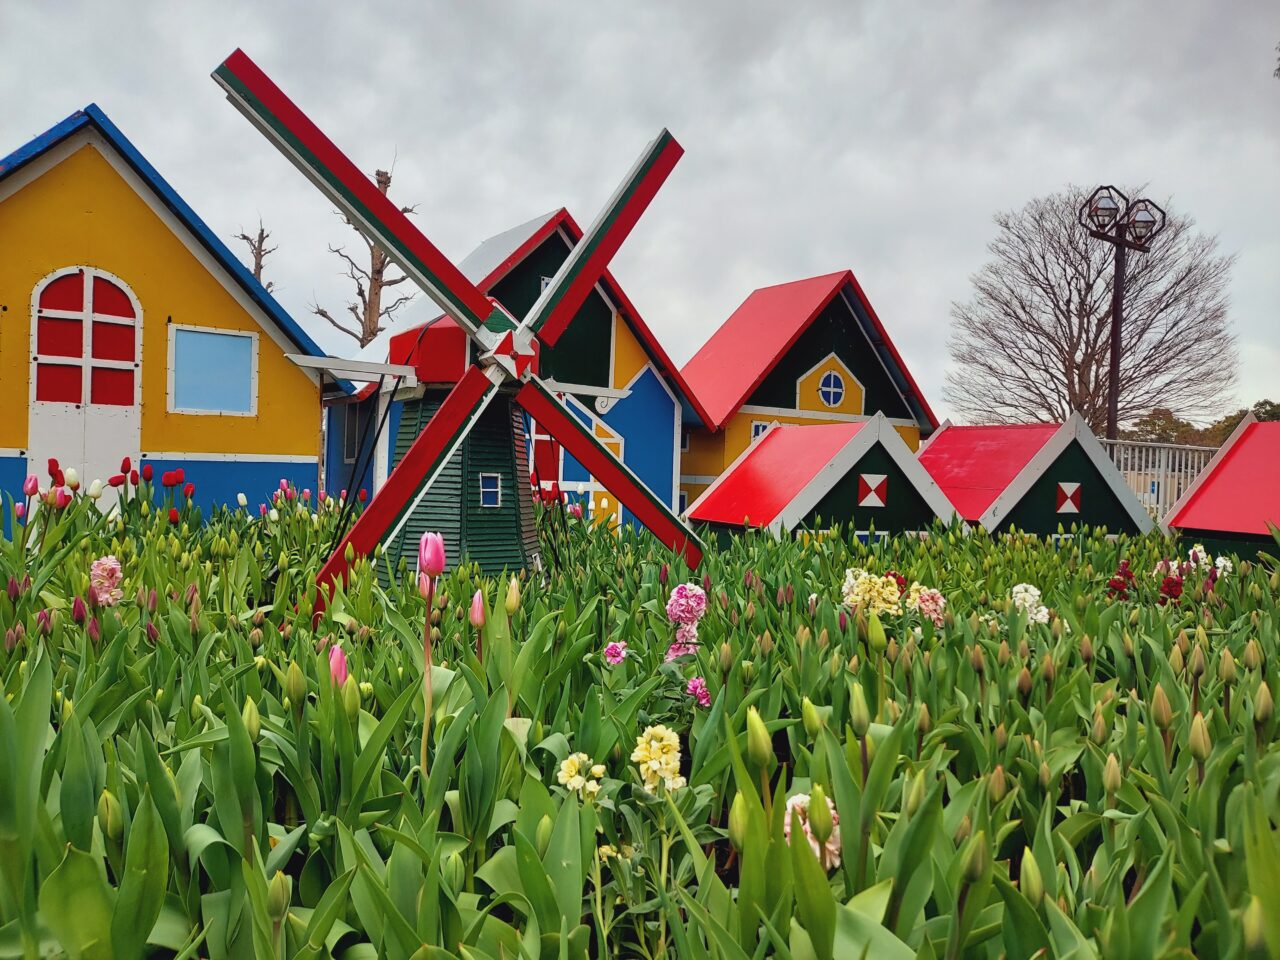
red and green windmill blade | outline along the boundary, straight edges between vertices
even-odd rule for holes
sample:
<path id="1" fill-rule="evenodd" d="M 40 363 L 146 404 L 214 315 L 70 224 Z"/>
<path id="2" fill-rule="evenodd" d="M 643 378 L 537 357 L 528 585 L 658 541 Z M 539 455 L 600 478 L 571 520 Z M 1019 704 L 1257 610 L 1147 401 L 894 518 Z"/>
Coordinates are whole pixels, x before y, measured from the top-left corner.
<path id="1" fill-rule="evenodd" d="M 347 574 L 347 548 L 363 556 L 399 529 L 459 447 L 502 384 L 517 385 L 516 400 L 623 505 L 662 542 L 696 567 L 703 549 L 696 535 L 578 420 L 532 371 L 533 339 L 553 344 L 604 273 L 608 264 L 684 151 L 666 130 L 650 144 L 524 320 L 518 326 L 505 309 L 482 293 L 418 230 L 242 51 L 237 50 L 212 74 L 234 104 L 375 243 L 382 247 L 405 271 L 473 339 L 479 359 L 457 383 L 316 578 L 322 587 Z"/>

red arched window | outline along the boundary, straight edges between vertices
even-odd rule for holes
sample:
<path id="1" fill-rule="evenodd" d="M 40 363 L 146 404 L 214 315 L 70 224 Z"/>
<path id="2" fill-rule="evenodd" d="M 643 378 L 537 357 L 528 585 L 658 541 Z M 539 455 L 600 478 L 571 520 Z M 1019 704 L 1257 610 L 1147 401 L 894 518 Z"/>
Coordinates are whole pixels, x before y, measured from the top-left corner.
<path id="1" fill-rule="evenodd" d="M 136 401 L 139 319 L 135 298 L 116 278 L 86 266 L 67 271 L 45 282 L 36 299 L 33 359 L 36 401 L 122 406 L 133 406 Z"/>

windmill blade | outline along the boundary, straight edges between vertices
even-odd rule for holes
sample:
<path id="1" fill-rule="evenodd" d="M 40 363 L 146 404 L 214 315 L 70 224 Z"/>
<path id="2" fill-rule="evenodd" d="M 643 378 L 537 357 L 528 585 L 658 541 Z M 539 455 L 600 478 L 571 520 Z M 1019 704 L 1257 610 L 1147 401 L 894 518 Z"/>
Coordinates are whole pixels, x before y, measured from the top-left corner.
<path id="1" fill-rule="evenodd" d="M 681 146 L 667 130 L 663 129 L 657 138 L 650 143 L 597 218 L 588 229 L 530 311 L 522 323 L 547 344 L 554 345 L 601 276 L 609 263 L 684 152 Z"/>
<path id="2" fill-rule="evenodd" d="M 357 556 L 369 555 L 377 544 L 395 536 L 452 457 L 498 391 L 503 375 L 500 370 L 472 365 L 454 387 L 320 571 L 316 582 L 322 587 L 331 585 L 338 577 L 346 578 L 348 566 L 345 556 L 349 545 Z M 324 604 L 324 589 L 319 594 L 317 610 Z"/>
<path id="3" fill-rule="evenodd" d="M 232 103 L 342 211 L 373 242 L 383 249 L 446 313 L 474 337 L 494 309 L 492 303 L 411 223 L 405 214 L 379 190 L 271 80 L 247 55 L 237 48 L 212 74 Z"/>
<path id="4" fill-rule="evenodd" d="M 549 434 L 649 530 L 670 549 L 683 554 L 690 568 L 696 568 L 702 557 L 703 545 L 693 531 L 644 485 L 628 467 L 613 455 L 569 409 L 538 380 L 528 380 L 517 393 L 515 399 L 545 431 Z"/>

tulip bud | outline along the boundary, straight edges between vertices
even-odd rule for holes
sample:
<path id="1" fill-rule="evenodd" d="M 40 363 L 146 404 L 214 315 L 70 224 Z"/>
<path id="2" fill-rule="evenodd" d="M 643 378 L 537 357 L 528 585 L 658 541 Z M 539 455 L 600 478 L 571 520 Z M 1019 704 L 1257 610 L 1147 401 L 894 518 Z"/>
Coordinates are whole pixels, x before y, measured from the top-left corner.
<path id="1" fill-rule="evenodd" d="M 914 816 L 924 801 L 927 785 L 925 770 L 919 769 L 913 779 L 906 799 L 906 812 L 908 817 Z"/>
<path id="2" fill-rule="evenodd" d="M 810 828 L 821 846 L 831 837 L 834 828 L 834 824 L 831 810 L 824 790 L 821 784 L 814 784 L 811 790 L 808 814 Z"/>
<path id="3" fill-rule="evenodd" d="M 1242 659 L 1243 664 L 1247 670 L 1257 670 L 1261 665 L 1262 660 L 1260 647 L 1256 638 L 1250 638 L 1245 648 Z"/>
<path id="4" fill-rule="evenodd" d="M 1033 687 L 1033 678 L 1028 668 L 1024 665 L 1020 671 L 1017 680 L 1017 688 L 1020 695 L 1024 698 L 1028 698 Z"/>
<path id="5" fill-rule="evenodd" d="M 282 921 L 287 913 L 291 901 L 292 885 L 292 880 L 281 871 L 277 870 L 268 887 L 267 908 L 269 917 L 277 924 Z"/>
<path id="6" fill-rule="evenodd" d="M 747 804 L 743 795 L 740 791 L 735 796 L 730 808 L 728 822 L 729 837 L 733 846 L 740 854 L 743 850 L 746 842 L 748 816 Z"/>
<path id="7" fill-rule="evenodd" d="M 1235 682 L 1237 678 L 1237 672 L 1234 658 L 1229 649 L 1224 646 L 1218 667 L 1218 678 L 1225 684 L 1231 684 Z"/>
<path id="8" fill-rule="evenodd" d="M 1168 659 L 1171 668 L 1174 674 L 1181 674 L 1185 667 L 1184 659 L 1180 648 L 1176 645 L 1171 648 Z"/>
<path id="9" fill-rule="evenodd" d="M 747 716 L 747 733 L 748 755 L 751 762 L 758 770 L 770 770 L 776 761 L 771 739 L 764 722 L 755 706 L 749 708 Z"/>
<path id="10" fill-rule="evenodd" d="M 296 661 L 291 661 L 285 675 L 284 687 L 286 694 L 293 703 L 300 706 L 304 702 L 307 692 L 307 684 L 305 676 Z"/>
<path id="11" fill-rule="evenodd" d="M 544 814 L 540 819 L 537 825 L 535 833 L 535 844 L 540 858 L 544 856 L 549 845 L 553 830 L 554 823 L 550 815 Z"/>
<path id="12" fill-rule="evenodd" d="M 1122 772 L 1118 761 L 1114 753 L 1110 753 L 1105 764 L 1103 776 L 1103 786 L 1108 796 L 1114 796 L 1122 786 Z"/>
<path id="13" fill-rule="evenodd" d="M 442 878 L 449 889 L 455 895 L 461 892 L 465 881 L 466 867 L 459 853 L 455 851 L 446 858 L 443 865 Z"/>
<path id="14" fill-rule="evenodd" d="M 930 712 L 927 703 L 922 703 L 917 718 L 916 727 L 917 733 L 922 736 L 928 734 L 932 726 Z"/>
<path id="15" fill-rule="evenodd" d="M 1271 718 L 1274 711 L 1274 705 L 1271 692 L 1267 683 L 1263 681 L 1259 686 L 1254 702 L 1254 716 L 1255 724 L 1260 725 L 1267 723 Z"/>
<path id="16" fill-rule="evenodd" d="M 1002 721 L 994 731 L 994 740 L 996 748 L 998 752 L 1003 752 L 1007 746 L 1008 736 L 1005 725 Z"/>
<path id="17" fill-rule="evenodd" d="M 871 716 L 864 692 L 861 684 L 855 681 L 852 685 L 851 692 L 851 704 L 850 708 L 851 722 L 855 735 L 860 739 L 865 738 L 871 722 Z"/>
<path id="18" fill-rule="evenodd" d="M 348 719 L 354 722 L 358 718 L 360 707 L 360 695 L 358 685 L 354 677 L 348 675 L 342 687 L 341 693 L 343 707 Z"/>
<path id="19" fill-rule="evenodd" d="M 1101 707 L 1099 705 L 1095 710 L 1093 723 L 1091 731 L 1091 737 L 1096 744 L 1100 745 L 1104 743 L 1107 737 L 1108 730 L 1105 721 Z"/>
<path id="20" fill-rule="evenodd" d="M 756 669 L 753 661 L 749 660 L 745 660 L 740 662 L 740 669 L 742 678 L 745 685 L 749 687 L 753 683 L 756 673 Z"/>
<path id="21" fill-rule="evenodd" d="M 1007 795 L 1007 781 L 1003 765 L 998 763 L 987 779 L 988 796 L 993 805 L 997 804 Z"/>
<path id="22" fill-rule="evenodd" d="M 719 652 L 719 661 L 721 672 L 726 675 L 731 671 L 733 663 L 733 653 L 731 645 L 726 641 L 721 644 Z"/>
<path id="23" fill-rule="evenodd" d="M 1050 785 L 1052 777 L 1051 770 L 1046 762 L 1042 761 L 1039 768 L 1038 775 L 1038 780 L 1041 788 L 1047 790 Z"/>
<path id="24" fill-rule="evenodd" d="M 802 718 L 805 731 L 811 739 L 816 738 L 822 727 L 822 721 L 817 709 L 806 695 L 802 700 Z"/>
<path id="25" fill-rule="evenodd" d="M 103 834 L 106 838 L 117 843 L 123 835 L 123 817 L 120 803 L 111 791 L 104 789 L 100 795 L 97 812 L 98 821 Z"/>
<path id="26" fill-rule="evenodd" d="M 1203 715 L 1198 711 L 1193 717 L 1188 738 L 1188 746 L 1192 755 L 1198 762 L 1203 763 L 1211 753 L 1212 745 Z"/>
<path id="27" fill-rule="evenodd" d="M 1152 720 L 1161 731 L 1167 730 L 1172 722 L 1172 710 L 1171 705 L 1162 685 L 1158 682 L 1155 687 L 1151 698 L 1150 709 Z"/>
<path id="28" fill-rule="evenodd" d="M 259 739 L 261 730 L 261 723 L 259 711 L 252 697 L 247 697 L 242 712 L 242 718 L 250 740 L 256 743 Z"/>
<path id="29" fill-rule="evenodd" d="M 887 647 L 887 636 L 880 619 L 874 610 L 870 614 L 867 625 L 867 638 L 870 649 L 882 653 Z"/>
<path id="30" fill-rule="evenodd" d="M 1091 663 L 1094 657 L 1094 651 L 1092 641 L 1088 634 L 1084 634 L 1081 639 L 1079 649 L 1082 662 L 1086 664 Z"/>
<path id="31" fill-rule="evenodd" d="M 1033 908 L 1038 908 L 1043 898 L 1045 890 L 1038 864 L 1029 848 L 1024 847 L 1019 876 L 1019 888 L 1023 895 L 1031 904 Z"/>
<path id="32" fill-rule="evenodd" d="M 1265 935 L 1265 915 L 1261 899 L 1256 894 L 1250 896 L 1248 904 L 1243 912 L 1242 927 L 1244 946 L 1248 956 L 1265 957 L 1269 955 Z"/>
<path id="33" fill-rule="evenodd" d="M 965 863 L 963 878 L 966 884 L 973 884 L 981 880 L 985 872 L 990 867 L 990 858 L 985 831 L 979 831 L 970 842 L 968 854 Z"/>
<path id="34" fill-rule="evenodd" d="M 473 628 L 480 629 L 485 625 L 485 616 L 484 599 L 482 590 L 477 589 L 473 596 L 469 612 L 469 621 Z"/>
<path id="35" fill-rule="evenodd" d="M 1189 667 L 1192 676 L 1198 678 L 1204 675 L 1207 669 L 1206 659 L 1203 646 L 1197 643 L 1193 650 L 1190 658 Z"/>
<path id="36" fill-rule="evenodd" d="M 518 581 L 513 577 L 509 583 L 505 601 L 505 609 L 508 616 L 513 616 L 518 609 L 520 602 L 520 591 Z"/>

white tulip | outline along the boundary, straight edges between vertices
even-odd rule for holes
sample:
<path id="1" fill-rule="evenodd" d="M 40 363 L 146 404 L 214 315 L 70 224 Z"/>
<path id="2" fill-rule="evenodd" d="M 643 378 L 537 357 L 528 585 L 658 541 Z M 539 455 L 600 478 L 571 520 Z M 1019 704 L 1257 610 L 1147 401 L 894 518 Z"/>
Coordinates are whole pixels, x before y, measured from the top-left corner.
<path id="1" fill-rule="evenodd" d="M 242 492 L 237 494 L 237 502 L 240 507 L 243 508 L 247 507 L 248 503 L 246 495 Z"/>
<path id="2" fill-rule="evenodd" d="M 94 479 L 91 483 L 86 494 L 90 499 L 96 501 L 101 498 L 103 491 L 103 482 L 99 479 Z"/>

